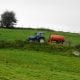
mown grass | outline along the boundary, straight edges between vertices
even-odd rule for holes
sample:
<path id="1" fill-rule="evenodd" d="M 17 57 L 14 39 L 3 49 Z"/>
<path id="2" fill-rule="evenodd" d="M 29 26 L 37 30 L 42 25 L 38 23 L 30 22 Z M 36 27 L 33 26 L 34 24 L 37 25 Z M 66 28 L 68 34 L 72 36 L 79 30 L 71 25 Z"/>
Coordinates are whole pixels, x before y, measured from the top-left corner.
<path id="1" fill-rule="evenodd" d="M 34 51 L 23 50 L 17 49 L 0 49 L 0 80 L 80 80 L 80 61 L 79 57 L 69 56 L 56 55 L 57 53 L 57 51 L 55 55 L 53 51 L 53 54 L 46 53 L 42 52 Z"/>

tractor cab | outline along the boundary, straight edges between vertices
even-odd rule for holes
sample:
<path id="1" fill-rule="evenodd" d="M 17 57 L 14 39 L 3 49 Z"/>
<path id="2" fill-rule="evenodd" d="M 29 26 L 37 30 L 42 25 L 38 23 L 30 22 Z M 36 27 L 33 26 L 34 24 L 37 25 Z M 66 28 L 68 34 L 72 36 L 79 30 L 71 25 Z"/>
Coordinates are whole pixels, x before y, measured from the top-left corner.
<path id="1" fill-rule="evenodd" d="M 44 36 L 44 32 L 38 32 L 37 31 L 36 36 Z"/>

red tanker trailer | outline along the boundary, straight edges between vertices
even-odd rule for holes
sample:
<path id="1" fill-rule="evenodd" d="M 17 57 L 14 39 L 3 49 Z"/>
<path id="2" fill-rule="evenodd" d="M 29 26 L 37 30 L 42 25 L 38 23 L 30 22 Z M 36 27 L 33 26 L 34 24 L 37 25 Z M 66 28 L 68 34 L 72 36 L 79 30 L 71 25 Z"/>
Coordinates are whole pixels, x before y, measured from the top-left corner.
<path id="1" fill-rule="evenodd" d="M 65 40 L 64 36 L 51 34 L 49 37 L 48 42 L 53 43 L 51 42 L 61 43 L 62 43 L 62 45 Z"/>

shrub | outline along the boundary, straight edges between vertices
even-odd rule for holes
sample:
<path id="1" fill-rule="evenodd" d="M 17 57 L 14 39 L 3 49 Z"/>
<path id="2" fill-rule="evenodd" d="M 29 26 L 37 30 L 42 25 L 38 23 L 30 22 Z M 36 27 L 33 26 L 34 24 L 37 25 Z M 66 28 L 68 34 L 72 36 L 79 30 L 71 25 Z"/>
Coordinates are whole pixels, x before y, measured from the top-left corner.
<path id="1" fill-rule="evenodd" d="M 79 44 L 75 46 L 75 50 L 76 48 L 79 52 L 80 50 L 80 44 Z"/>
<path id="2" fill-rule="evenodd" d="M 40 51 L 52 53 L 59 52 L 64 52 L 71 49 L 72 48 L 67 46 L 56 44 L 40 43 L 36 42 L 35 43 L 33 42 L 29 42 L 20 40 L 16 40 L 14 41 L 0 41 L 0 48 L 13 48 L 24 49 L 31 50 Z"/>

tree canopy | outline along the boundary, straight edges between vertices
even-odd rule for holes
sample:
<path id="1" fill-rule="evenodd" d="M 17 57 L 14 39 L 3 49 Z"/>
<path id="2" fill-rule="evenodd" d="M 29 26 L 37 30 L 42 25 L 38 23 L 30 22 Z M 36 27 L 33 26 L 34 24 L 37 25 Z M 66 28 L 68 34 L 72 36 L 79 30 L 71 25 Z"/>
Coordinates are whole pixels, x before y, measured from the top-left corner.
<path id="1" fill-rule="evenodd" d="M 9 12 L 10 11 L 5 11 L 1 16 L 1 22 L 2 26 L 1 24 L 2 27 L 10 28 L 14 27 L 14 26 L 17 21 L 15 15 L 15 13 L 13 11 Z"/>

